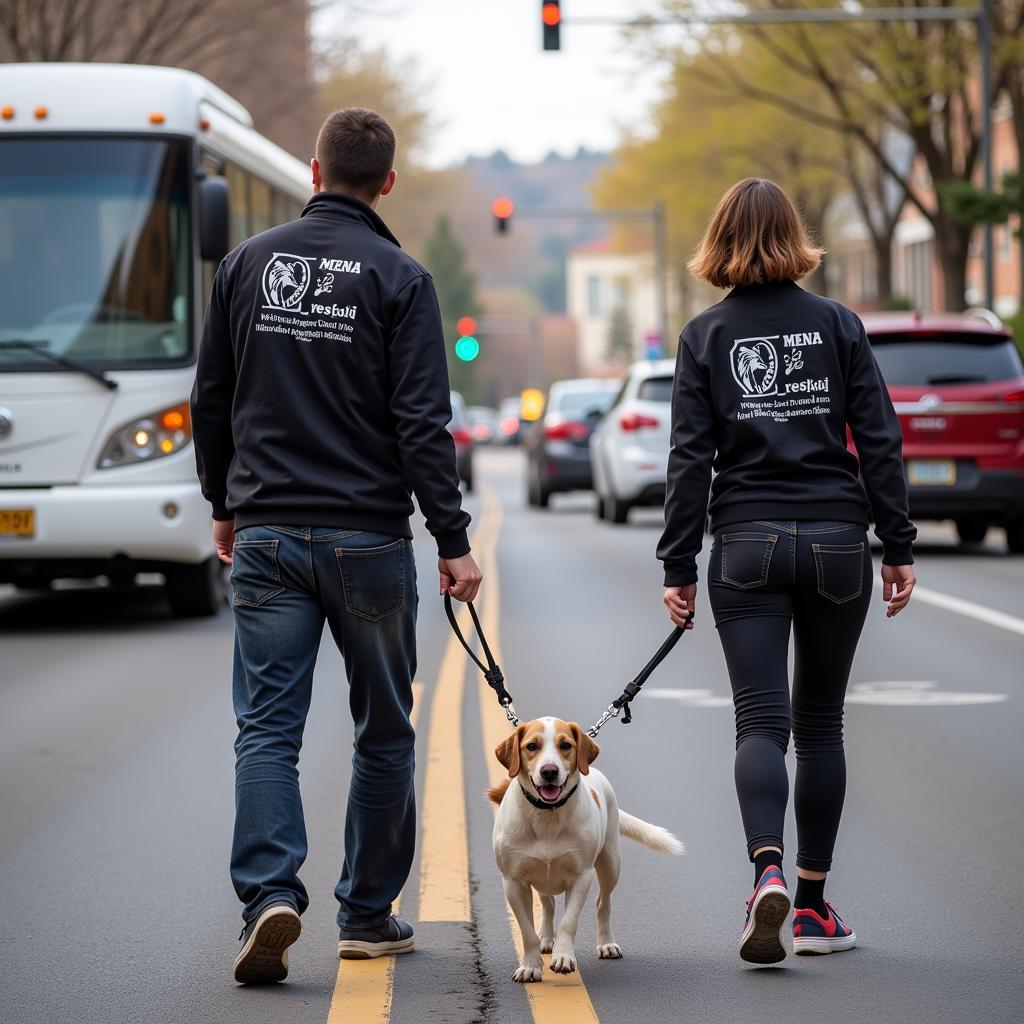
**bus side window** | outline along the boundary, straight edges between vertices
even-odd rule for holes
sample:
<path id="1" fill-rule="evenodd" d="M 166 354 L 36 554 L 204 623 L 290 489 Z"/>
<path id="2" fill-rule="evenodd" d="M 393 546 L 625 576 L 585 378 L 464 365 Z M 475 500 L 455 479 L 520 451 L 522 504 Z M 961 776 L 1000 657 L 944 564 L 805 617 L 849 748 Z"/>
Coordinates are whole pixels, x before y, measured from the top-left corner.
<path id="1" fill-rule="evenodd" d="M 230 207 L 230 244 L 233 249 L 252 234 L 250 218 L 248 189 L 249 176 L 241 169 L 232 164 L 225 164 L 225 176 L 228 183 Z"/>
<path id="2" fill-rule="evenodd" d="M 263 231 L 273 226 L 275 222 L 273 216 L 271 192 L 271 186 L 260 178 L 250 177 L 249 184 L 250 212 L 250 233 L 255 234 Z"/>

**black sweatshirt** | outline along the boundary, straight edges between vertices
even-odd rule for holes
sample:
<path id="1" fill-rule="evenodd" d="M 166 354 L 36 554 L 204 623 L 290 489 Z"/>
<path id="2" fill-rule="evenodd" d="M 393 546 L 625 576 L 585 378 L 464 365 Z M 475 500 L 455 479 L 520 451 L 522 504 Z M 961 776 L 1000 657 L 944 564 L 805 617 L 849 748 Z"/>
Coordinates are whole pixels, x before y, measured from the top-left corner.
<path id="1" fill-rule="evenodd" d="M 227 256 L 216 274 L 201 344 L 191 410 L 199 479 L 216 519 L 234 518 L 236 527 L 276 524 L 338 527 L 409 537 L 413 491 L 443 558 L 467 554 L 469 515 L 462 510 L 453 440 L 446 429 L 451 413 L 444 338 L 433 282 L 424 268 L 402 251 L 384 223 L 368 205 L 341 194 L 319 193 L 309 200 L 300 219 L 253 236 Z"/>
<path id="2" fill-rule="evenodd" d="M 665 565 L 665 586 L 683 586 L 697 581 L 695 557 L 701 548 L 706 511 L 710 511 L 712 532 L 733 522 L 769 519 L 843 521 L 867 525 L 869 509 L 884 547 L 884 564 L 910 564 L 916 531 L 909 519 L 900 426 L 859 317 L 838 303 L 807 292 L 792 281 L 733 289 L 722 301 L 689 321 L 680 337 L 674 383 L 665 530 L 656 552 Z M 847 425 L 851 432 L 860 459 L 847 449 Z"/>

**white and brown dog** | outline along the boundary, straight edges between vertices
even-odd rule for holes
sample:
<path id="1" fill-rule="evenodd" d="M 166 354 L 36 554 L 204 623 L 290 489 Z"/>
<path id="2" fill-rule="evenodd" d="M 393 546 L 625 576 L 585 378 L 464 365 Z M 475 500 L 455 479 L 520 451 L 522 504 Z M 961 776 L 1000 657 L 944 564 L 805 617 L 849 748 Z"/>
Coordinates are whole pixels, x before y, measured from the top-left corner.
<path id="1" fill-rule="evenodd" d="M 499 805 L 493 832 L 493 850 L 503 879 L 505 894 L 522 934 L 522 959 L 512 978 L 520 983 L 542 980 L 542 953 L 551 952 L 550 969 L 557 973 L 572 973 L 577 967 L 574 945 L 579 917 L 596 875 L 599 888 L 597 900 L 597 951 L 600 958 L 620 958 L 623 952 L 612 934 L 610 897 L 620 874 L 619 833 L 661 853 L 682 854 L 685 847 L 668 831 L 619 810 L 612 786 L 599 770 L 590 768 L 601 748 L 576 724 L 549 717 L 522 724 L 496 748 L 497 759 L 507 769 L 509 778 L 487 792 L 490 799 Z M 539 936 L 533 920 L 533 889 L 538 892 L 543 910 Z M 556 933 L 554 922 L 555 895 L 565 893 L 565 909 Z"/>

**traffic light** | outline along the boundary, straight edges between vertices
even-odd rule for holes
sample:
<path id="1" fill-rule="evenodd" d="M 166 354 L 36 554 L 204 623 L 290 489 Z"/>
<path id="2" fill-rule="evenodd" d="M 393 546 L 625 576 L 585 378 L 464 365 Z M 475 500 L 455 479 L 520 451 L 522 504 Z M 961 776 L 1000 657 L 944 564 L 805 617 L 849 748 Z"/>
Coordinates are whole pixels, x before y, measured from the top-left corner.
<path id="1" fill-rule="evenodd" d="M 543 30 L 543 50 L 548 51 L 560 51 L 560 30 L 562 17 L 559 0 L 542 0 L 541 11 Z"/>
<path id="2" fill-rule="evenodd" d="M 498 233 L 503 234 L 507 232 L 510 219 L 514 211 L 514 204 L 512 200 L 506 197 L 498 197 L 492 204 L 492 212 L 495 218 L 495 226 Z"/>
<path id="3" fill-rule="evenodd" d="M 456 327 L 459 335 L 454 347 L 455 356 L 462 362 L 471 362 L 476 359 L 480 351 L 480 344 L 474 335 L 477 327 L 476 320 L 468 315 L 458 319 Z"/>

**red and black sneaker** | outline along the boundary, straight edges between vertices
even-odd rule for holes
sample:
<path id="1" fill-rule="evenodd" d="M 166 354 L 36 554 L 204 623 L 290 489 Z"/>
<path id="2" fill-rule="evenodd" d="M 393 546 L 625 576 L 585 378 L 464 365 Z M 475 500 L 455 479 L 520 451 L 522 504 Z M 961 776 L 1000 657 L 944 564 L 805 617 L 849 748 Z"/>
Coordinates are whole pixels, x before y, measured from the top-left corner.
<path id="1" fill-rule="evenodd" d="M 758 964 L 771 964 L 781 962 L 786 956 L 786 950 L 783 944 L 781 931 L 792 905 L 789 893 L 781 868 L 770 864 L 762 874 L 747 905 L 747 918 L 740 942 L 740 956 L 745 961 Z"/>
<path id="2" fill-rule="evenodd" d="M 794 952 L 801 955 L 819 955 L 848 950 L 856 946 L 857 939 L 853 930 L 846 926 L 830 904 L 826 901 L 827 918 L 824 918 L 812 909 L 795 909 L 793 922 Z"/>

